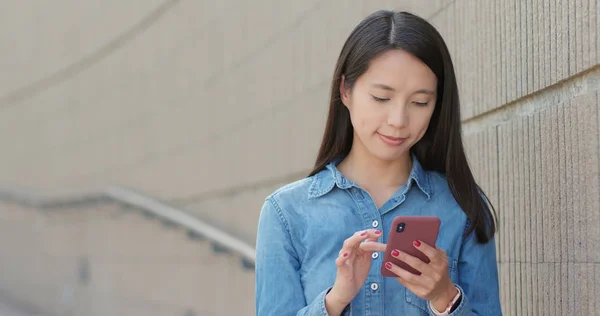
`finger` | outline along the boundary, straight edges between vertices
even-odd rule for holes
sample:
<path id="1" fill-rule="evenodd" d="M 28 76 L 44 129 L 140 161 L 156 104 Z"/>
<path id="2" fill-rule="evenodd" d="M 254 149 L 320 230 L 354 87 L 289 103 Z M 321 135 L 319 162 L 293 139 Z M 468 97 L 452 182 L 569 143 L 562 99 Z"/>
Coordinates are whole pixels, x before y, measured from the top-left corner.
<path id="1" fill-rule="evenodd" d="M 424 274 L 430 274 L 432 271 L 432 267 L 427 264 L 420 259 L 409 254 L 395 249 L 391 253 L 392 256 L 404 262 L 416 270 Z"/>
<path id="2" fill-rule="evenodd" d="M 414 293 L 416 295 L 422 298 L 423 298 L 420 294 L 422 293 L 424 289 L 422 285 L 415 283 L 409 281 L 397 275 L 396 280 L 397 281 L 410 291 Z M 409 275 L 415 275 L 411 273 L 405 270 L 407 272 L 411 274 Z"/>
<path id="3" fill-rule="evenodd" d="M 398 276 L 397 275 L 396 280 L 400 283 L 405 287 L 410 290 L 414 293 L 415 289 L 419 288 L 418 286 L 413 283 L 409 282 L 409 281 L 402 278 Z"/>
<path id="4" fill-rule="evenodd" d="M 386 262 L 385 264 L 385 268 L 389 270 L 393 273 L 397 275 L 404 282 L 400 282 L 404 284 L 404 283 L 414 285 L 418 285 L 422 283 L 422 277 L 418 275 L 412 273 L 390 262 Z"/>
<path id="5" fill-rule="evenodd" d="M 366 239 L 368 235 L 367 231 L 358 231 L 360 232 L 355 232 L 352 236 L 346 239 L 343 243 L 342 247 L 339 252 L 339 256 L 342 256 L 344 252 L 349 252 L 359 245 L 362 240 Z"/>
<path id="6" fill-rule="evenodd" d="M 354 254 L 354 249 L 346 247 L 341 248 L 338 254 L 338 257 L 344 257 L 344 254 L 348 254 L 347 257 L 352 257 L 350 256 Z"/>
<path id="7" fill-rule="evenodd" d="M 350 257 L 350 253 L 348 252 L 344 252 L 339 255 L 335 262 L 338 267 L 340 267 L 344 266 L 346 262 L 347 262 Z"/>
<path id="8" fill-rule="evenodd" d="M 448 259 L 447 253 L 443 249 L 436 247 L 436 249 L 438 253 L 438 257 L 443 259 L 447 261 Z"/>
<path id="9" fill-rule="evenodd" d="M 425 300 L 427 300 L 427 298 L 424 294 L 426 291 L 423 287 L 409 282 L 408 281 L 401 278 L 402 277 L 398 277 L 395 279 L 407 289 L 412 292 L 412 293 Z"/>
<path id="10" fill-rule="evenodd" d="M 370 230 L 359 231 L 354 234 L 350 237 L 344 241 L 342 249 L 340 251 L 340 255 L 353 249 L 358 247 L 361 243 L 361 242 L 370 238 L 377 238 L 381 235 L 381 231 L 376 230 L 372 229 L 368 229 Z"/>
<path id="11" fill-rule="evenodd" d="M 360 247 L 361 250 L 368 251 L 384 252 L 386 249 L 386 244 L 374 241 L 368 241 L 367 239 L 367 242 L 361 243 L 359 247 Z"/>
<path id="12" fill-rule="evenodd" d="M 343 243 L 342 247 L 339 252 L 339 256 L 342 256 L 344 252 L 349 252 L 359 244 L 363 240 L 367 238 L 368 233 L 365 231 L 358 231 L 360 232 L 355 232 L 352 236 L 346 239 Z"/>
<path id="13" fill-rule="evenodd" d="M 373 229 L 369 229 L 368 231 L 367 229 L 368 239 L 367 237 L 366 241 L 376 241 L 382 236 L 382 232 L 381 230 Z"/>
<path id="14" fill-rule="evenodd" d="M 382 231 L 381 230 L 373 229 L 368 229 L 367 232 L 367 236 L 366 241 L 377 241 L 381 236 L 382 235 Z"/>
<path id="15" fill-rule="evenodd" d="M 438 249 L 431 246 L 419 240 L 415 240 L 412 245 L 417 249 L 423 253 L 433 262 L 437 262 L 440 258 L 439 254 Z"/>

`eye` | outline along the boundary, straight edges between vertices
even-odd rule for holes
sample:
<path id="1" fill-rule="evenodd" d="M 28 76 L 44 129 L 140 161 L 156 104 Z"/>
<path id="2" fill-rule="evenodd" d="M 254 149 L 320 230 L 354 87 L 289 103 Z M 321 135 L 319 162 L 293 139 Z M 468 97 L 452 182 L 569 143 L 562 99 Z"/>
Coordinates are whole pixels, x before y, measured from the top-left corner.
<path id="1" fill-rule="evenodd" d="M 414 101 L 416 102 L 412 102 L 418 106 L 427 106 L 429 102 L 418 102 Z"/>
<path id="2" fill-rule="evenodd" d="M 373 99 L 377 102 L 384 102 L 389 100 L 390 99 L 380 98 L 372 95 Z"/>

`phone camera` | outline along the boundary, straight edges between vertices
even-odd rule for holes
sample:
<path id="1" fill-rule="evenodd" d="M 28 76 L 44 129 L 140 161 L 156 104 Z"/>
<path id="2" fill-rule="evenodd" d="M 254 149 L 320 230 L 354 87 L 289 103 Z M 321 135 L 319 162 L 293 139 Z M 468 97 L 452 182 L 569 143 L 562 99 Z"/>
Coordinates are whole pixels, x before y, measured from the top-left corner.
<path id="1" fill-rule="evenodd" d="M 405 227 L 405 223 L 399 223 L 397 227 L 397 232 L 401 232 L 400 233 L 404 231 Z"/>

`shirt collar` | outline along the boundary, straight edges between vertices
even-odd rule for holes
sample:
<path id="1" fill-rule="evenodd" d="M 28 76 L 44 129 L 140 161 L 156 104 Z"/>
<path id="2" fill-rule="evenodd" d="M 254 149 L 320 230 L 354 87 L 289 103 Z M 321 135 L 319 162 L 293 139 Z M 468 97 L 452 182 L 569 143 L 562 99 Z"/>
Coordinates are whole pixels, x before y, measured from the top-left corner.
<path id="1" fill-rule="evenodd" d="M 353 182 L 347 179 L 337 168 L 342 159 L 337 159 L 330 162 L 319 172 L 314 176 L 313 181 L 309 189 L 309 198 L 316 198 L 325 195 L 337 185 L 340 189 L 347 189 L 353 186 L 358 186 Z M 422 166 L 414 154 L 411 154 L 413 165 L 409 177 L 405 193 L 416 183 L 417 187 L 426 195 L 429 200 L 432 194 L 432 190 L 427 173 Z"/>

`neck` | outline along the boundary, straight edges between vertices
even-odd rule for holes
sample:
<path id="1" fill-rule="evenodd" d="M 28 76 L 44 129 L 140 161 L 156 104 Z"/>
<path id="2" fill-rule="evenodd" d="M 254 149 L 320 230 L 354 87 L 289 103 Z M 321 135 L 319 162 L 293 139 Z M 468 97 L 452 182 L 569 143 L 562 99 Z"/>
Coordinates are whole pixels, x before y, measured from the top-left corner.
<path id="1" fill-rule="evenodd" d="M 401 186 L 407 182 L 412 168 L 412 161 L 411 156 L 408 152 L 397 160 L 390 161 L 382 160 L 370 154 L 364 149 L 358 149 L 363 146 L 353 146 L 350 152 L 344 160 L 338 165 L 338 169 L 345 177 L 361 186 L 365 188 L 388 188 L 392 187 L 397 188 Z"/>

